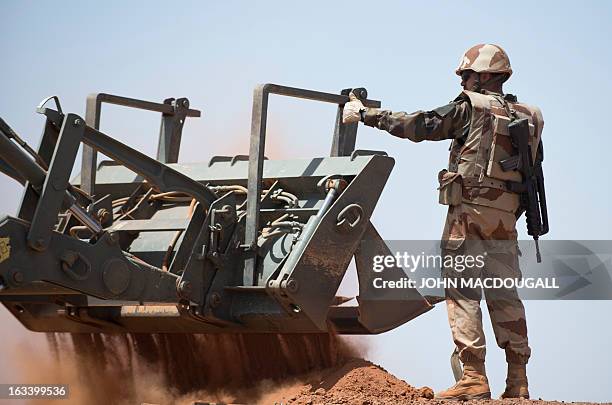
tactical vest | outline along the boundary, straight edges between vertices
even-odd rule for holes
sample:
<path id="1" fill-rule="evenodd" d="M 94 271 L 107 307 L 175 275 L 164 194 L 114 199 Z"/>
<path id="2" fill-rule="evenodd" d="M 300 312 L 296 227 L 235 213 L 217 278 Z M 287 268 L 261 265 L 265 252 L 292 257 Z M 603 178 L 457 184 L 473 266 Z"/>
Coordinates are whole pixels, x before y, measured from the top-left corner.
<path id="1" fill-rule="evenodd" d="M 543 125 L 542 115 L 539 108 L 516 102 L 513 98 L 509 101 L 502 96 L 487 92 L 483 94 L 464 90 L 456 100 L 469 99 L 471 106 L 471 123 L 467 136 L 453 140 L 450 151 L 448 170 L 441 171 L 439 175 L 440 187 L 440 203 L 448 205 L 467 203 L 486 206 L 510 212 L 517 212 L 520 204 L 520 195 L 509 190 L 506 182 L 522 182 L 522 175 L 517 171 L 503 171 L 499 162 L 517 154 L 508 132 L 508 125 L 512 119 L 527 118 L 529 122 L 532 157 L 534 162 L 541 136 Z"/>

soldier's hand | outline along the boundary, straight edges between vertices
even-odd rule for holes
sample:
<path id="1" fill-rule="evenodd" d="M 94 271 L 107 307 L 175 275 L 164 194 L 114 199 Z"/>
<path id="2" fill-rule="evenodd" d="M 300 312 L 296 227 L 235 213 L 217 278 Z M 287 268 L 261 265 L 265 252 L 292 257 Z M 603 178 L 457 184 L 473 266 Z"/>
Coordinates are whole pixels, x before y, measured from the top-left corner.
<path id="1" fill-rule="evenodd" d="M 342 118 L 342 122 L 345 124 L 359 122 L 361 119 L 361 112 L 366 111 L 366 107 L 362 103 L 351 91 L 349 94 L 349 102 L 344 105 L 343 113 Z"/>

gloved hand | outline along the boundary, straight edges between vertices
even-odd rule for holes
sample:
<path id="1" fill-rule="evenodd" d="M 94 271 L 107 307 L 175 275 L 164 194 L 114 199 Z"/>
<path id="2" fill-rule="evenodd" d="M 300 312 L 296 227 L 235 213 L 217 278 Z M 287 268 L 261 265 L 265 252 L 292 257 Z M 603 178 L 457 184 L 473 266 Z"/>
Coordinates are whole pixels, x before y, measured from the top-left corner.
<path id="1" fill-rule="evenodd" d="M 349 94 L 349 102 L 344 105 L 343 113 L 342 118 L 342 122 L 345 124 L 359 122 L 361 119 L 361 111 L 365 111 L 367 109 L 360 100 L 351 92 Z"/>

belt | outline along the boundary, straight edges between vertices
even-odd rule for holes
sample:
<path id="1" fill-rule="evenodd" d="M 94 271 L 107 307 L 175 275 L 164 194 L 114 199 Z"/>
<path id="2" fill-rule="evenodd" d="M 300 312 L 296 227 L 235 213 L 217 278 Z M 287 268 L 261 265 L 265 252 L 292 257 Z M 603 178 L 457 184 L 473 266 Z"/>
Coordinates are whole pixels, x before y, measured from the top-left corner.
<path id="1" fill-rule="evenodd" d="M 523 184 L 518 182 L 498 180 L 489 177 L 485 177 L 481 180 L 477 177 L 469 177 L 467 178 L 463 178 L 463 185 L 466 187 L 482 187 L 498 189 L 507 192 L 517 193 L 521 193 L 525 188 Z"/>

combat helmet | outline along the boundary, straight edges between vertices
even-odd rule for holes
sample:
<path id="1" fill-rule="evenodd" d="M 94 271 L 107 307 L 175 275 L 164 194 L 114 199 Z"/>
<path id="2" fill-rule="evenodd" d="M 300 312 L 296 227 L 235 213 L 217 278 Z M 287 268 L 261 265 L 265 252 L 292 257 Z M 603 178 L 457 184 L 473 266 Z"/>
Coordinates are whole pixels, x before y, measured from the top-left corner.
<path id="1" fill-rule="evenodd" d="M 479 44 L 472 47 L 465 52 L 456 71 L 455 71 L 458 76 L 465 70 L 472 70 L 478 73 L 488 72 L 489 73 L 506 73 L 507 75 L 506 80 L 512 74 L 512 70 L 509 59 L 505 51 L 499 46 L 492 44 Z"/>

